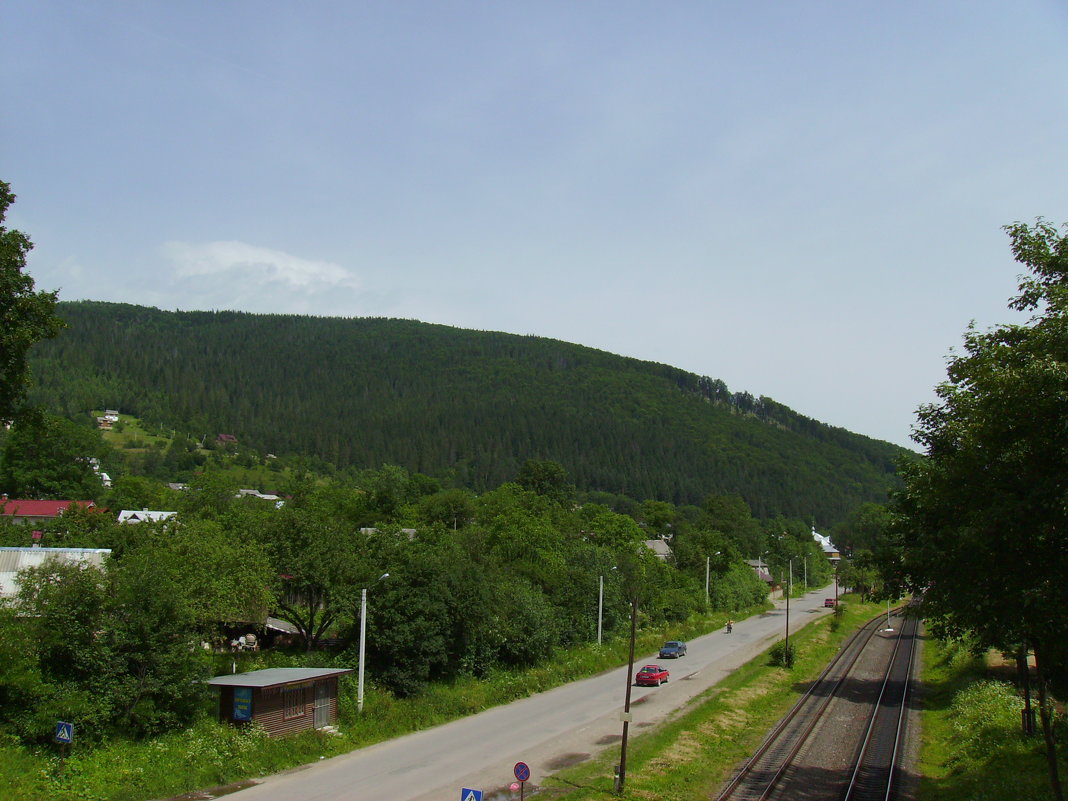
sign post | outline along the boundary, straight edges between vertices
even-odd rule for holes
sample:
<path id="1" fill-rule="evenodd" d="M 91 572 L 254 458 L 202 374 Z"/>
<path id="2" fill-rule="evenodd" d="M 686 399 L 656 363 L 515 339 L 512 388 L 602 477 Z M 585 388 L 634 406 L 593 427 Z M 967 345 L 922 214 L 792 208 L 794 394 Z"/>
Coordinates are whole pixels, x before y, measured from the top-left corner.
<path id="1" fill-rule="evenodd" d="M 530 777 L 530 767 L 524 762 L 521 761 L 516 763 L 513 770 L 515 778 L 519 781 L 520 787 L 520 801 L 523 801 L 524 795 L 525 783 Z"/>
<path id="2" fill-rule="evenodd" d="M 461 793 L 461 801 L 482 801 L 483 795 L 483 791 L 479 789 L 462 788 Z"/>
<path id="3" fill-rule="evenodd" d="M 69 722 L 57 721 L 54 739 L 60 746 L 60 762 L 59 771 L 61 776 L 63 772 L 65 764 L 65 759 L 68 747 L 73 741 L 74 724 Z"/>

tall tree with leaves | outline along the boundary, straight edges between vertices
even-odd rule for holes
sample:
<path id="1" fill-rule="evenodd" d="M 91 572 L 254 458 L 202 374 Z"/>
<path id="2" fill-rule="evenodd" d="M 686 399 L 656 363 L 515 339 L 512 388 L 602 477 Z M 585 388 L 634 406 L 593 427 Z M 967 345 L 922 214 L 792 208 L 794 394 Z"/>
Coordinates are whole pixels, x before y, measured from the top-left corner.
<path id="1" fill-rule="evenodd" d="M 94 472 L 90 459 L 103 457 L 108 449 L 98 431 L 50 414 L 38 408 L 23 409 L 5 442 L 0 463 L 0 485 L 10 496 L 49 499 L 97 499 L 103 492 L 102 479 Z"/>
<path id="2" fill-rule="evenodd" d="M 28 351 L 35 342 L 55 336 L 65 324 L 55 314 L 56 292 L 34 292 L 34 280 L 25 271 L 27 254 L 32 247 L 30 239 L 23 232 L 3 226 L 7 211 L 15 199 L 8 183 L 0 181 L 0 419 L 12 418 L 29 385 Z"/>
<path id="3" fill-rule="evenodd" d="M 1025 324 L 1002 325 L 982 333 L 970 329 L 964 340 L 964 353 L 949 360 L 948 380 L 937 388 L 939 402 L 920 408 L 914 439 L 925 448 L 925 457 L 902 464 L 904 486 L 895 500 L 893 529 L 899 560 L 888 564 L 888 573 L 914 592 L 923 593 L 925 614 L 943 635 L 971 635 L 982 645 L 1012 650 L 1022 644 L 1034 653 L 1038 673 L 1043 727 L 1054 796 L 1063 800 L 1045 689 L 1052 674 L 1065 675 L 1064 643 L 1068 640 L 1068 622 L 1063 611 L 1068 602 L 1068 425 L 1068 225 L 1063 235 L 1041 218 L 1033 226 L 1017 223 L 1006 227 L 1016 261 L 1029 268 L 1010 307 L 1032 314 Z"/>

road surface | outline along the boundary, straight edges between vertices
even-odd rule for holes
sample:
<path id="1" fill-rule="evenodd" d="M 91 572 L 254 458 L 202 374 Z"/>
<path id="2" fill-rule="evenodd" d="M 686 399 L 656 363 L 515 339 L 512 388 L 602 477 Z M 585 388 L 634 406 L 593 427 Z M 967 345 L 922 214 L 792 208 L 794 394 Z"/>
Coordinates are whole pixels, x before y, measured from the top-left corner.
<path id="1" fill-rule="evenodd" d="M 449 723 L 266 778 L 229 796 L 234 801 L 458 801 L 462 788 L 482 789 L 487 797 L 508 790 L 515 762 L 526 762 L 532 771 L 527 787 L 532 789 L 549 773 L 586 759 L 609 745 L 618 748 L 622 725 L 620 718 L 629 677 L 626 666 Z M 663 664 L 671 671 L 670 681 L 660 687 L 633 688 L 631 736 L 657 723 L 781 638 L 785 630 L 785 601 L 776 601 L 774 611 L 736 622 L 731 635 L 722 630 L 689 641 L 687 657 L 660 661 L 654 653 L 635 656 L 635 670 L 649 661 Z M 790 601 L 790 632 L 831 611 L 824 608 L 824 598 L 833 593 L 833 586 Z"/>

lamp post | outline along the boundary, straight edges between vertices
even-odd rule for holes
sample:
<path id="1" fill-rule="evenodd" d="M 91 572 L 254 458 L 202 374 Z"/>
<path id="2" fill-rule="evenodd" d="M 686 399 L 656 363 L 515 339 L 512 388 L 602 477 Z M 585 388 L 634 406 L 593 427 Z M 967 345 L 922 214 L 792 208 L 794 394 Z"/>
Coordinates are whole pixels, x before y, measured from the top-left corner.
<path id="1" fill-rule="evenodd" d="M 598 645 L 601 645 L 602 641 L 603 615 L 603 598 L 604 576 L 602 573 L 599 577 L 598 610 L 597 639 Z M 618 566 L 613 566 L 611 570 L 616 571 Z"/>
<path id="2" fill-rule="evenodd" d="M 709 591 L 710 583 L 710 556 L 706 556 L 706 571 L 705 584 L 706 608 L 709 604 L 710 600 L 710 589 Z M 712 555 L 719 556 L 721 552 L 716 552 Z"/>
<path id="3" fill-rule="evenodd" d="M 367 588 L 362 588 L 361 593 L 360 624 L 359 655 L 358 676 L 358 687 L 357 700 L 358 712 L 362 713 L 363 708 L 364 690 L 364 677 L 366 626 Z M 380 576 L 378 581 L 388 578 L 389 574 L 388 572 Z"/>
<path id="4" fill-rule="evenodd" d="M 602 644 L 602 632 L 603 610 L 603 587 L 604 579 L 603 575 L 599 575 L 599 582 L 598 607 L 597 636 L 597 642 L 599 646 Z"/>

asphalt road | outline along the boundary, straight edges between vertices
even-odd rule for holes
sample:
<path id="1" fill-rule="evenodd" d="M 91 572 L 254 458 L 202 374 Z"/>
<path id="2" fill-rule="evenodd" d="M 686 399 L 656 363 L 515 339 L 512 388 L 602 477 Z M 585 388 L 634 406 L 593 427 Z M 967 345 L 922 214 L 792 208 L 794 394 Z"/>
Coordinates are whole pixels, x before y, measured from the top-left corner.
<path id="1" fill-rule="evenodd" d="M 472 716 L 271 777 L 229 796 L 236 801 L 459 801 L 462 788 L 482 789 L 487 796 L 507 793 L 515 763 L 525 761 L 532 771 L 527 787 L 532 788 L 549 773 L 588 758 L 605 747 L 618 747 L 622 726 L 620 719 L 629 675 L 625 666 Z M 678 660 L 658 660 L 655 653 L 636 656 L 635 669 L 650 661 L 668 666 L 670 681 L 658 688 L 633 688 L 631 736 L 656 724 L 782 637 L 786 627 L 785 603 L 779 600 L 774 611 L 734 623 L 733 634 L 720 630 L 688 642 L 688 655 Z M 827 613 L 823 598 L 833 594 L 833 586 L 790 601 L 790 632 Z"/>

